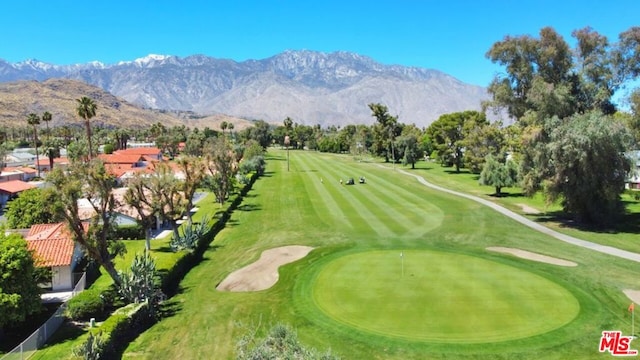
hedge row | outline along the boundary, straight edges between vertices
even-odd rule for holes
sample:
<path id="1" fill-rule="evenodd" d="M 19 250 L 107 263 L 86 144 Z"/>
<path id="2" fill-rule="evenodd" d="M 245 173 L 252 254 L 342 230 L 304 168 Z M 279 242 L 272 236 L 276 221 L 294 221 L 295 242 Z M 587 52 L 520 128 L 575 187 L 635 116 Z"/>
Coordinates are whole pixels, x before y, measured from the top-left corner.
<path id="1" fill-rule="evenodd" d="M 119 358 L 119 356 L 130 342 L 147 329 L 154 323 L 153 318 L 149 312 L 147 303 L 139 303 L 137 304 L 130 304 L 119 309 L 114 313 L 98 327 L 90 330 L 95 336 L 101 334 L 104 343 L 100 357 L 106 359 Z"/>

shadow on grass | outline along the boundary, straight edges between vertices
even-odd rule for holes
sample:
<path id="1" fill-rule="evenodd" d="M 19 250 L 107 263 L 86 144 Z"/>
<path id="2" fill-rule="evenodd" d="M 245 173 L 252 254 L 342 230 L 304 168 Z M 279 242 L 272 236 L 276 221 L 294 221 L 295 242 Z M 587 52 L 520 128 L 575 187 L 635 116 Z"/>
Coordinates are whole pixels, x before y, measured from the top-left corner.
<path id="1" fill-rule="evenodd" d="M 62 344 L 66 342 L 73 341 L 87 332 L 84 324 L 67 320 L 62 323 L 62 324 L 54 334 L 48 339 L 46 344 L 41 348 L 45 349 L 58 344 Z"/>
<path id="2" fill-rule="evenodd" d="M 449 170 L 444 170 L 445 173 L 452 175 L 466 175 L 471 174 L 471 172 L 467 170 L 463 169 L 460 169 L 460 171 L 456 171 L 455 169 L 447 169 Z"/>
<path id="3" fill-rule="evenodd" d="M 155 252 L 170 253 L 175 252 L 168 246 L 163 246 L 159 248 L 153 248 L 153 245 L 151 248 L 151 252 Z"/>
<path id="4" fill-rule="evenodd" d="M 500 194 L 496 194 L 495 192 L 490 194 L 485 194 L 490 197 L 501 198 L 523 198 L 526 196 L 521 192 L 517 192 L 511 193 L 502 191 Z"/>
<path id="5" fill-rule="evenodd" d="M 532 215 L 535 221 L 542 223 L 557 223 L 560 227 L 574 229 L 587 232 L 610 234 L 623 233 L 640 234 L 640 213 L 628 213 L 620 216 L 613 224 L 605 225 L 600 225 L 581 222 L 577 221 L 571 216 L 562 211 L 555 211 L 538 214 L 539 215 Z"/>
<path id="6" fill-rule="evenodd" d="M 172 317 L 176 315 L 182 311 L 183 307 L 181 302 L 173 301 L 164 301 L 160 307 L 159 313 L 159 317 L 163 319 Z M 181 286 L 178 290 L 178 294 L 184 293 L 184 290 Z"/>
<path id="7" fill-rule="evenodd" d="M 248 212 L 252 211 L 261 210 L 261 206 L 260 206 L 256 204 L 245 204 L 238 206 L 237 210 L 239 211 Z"/>

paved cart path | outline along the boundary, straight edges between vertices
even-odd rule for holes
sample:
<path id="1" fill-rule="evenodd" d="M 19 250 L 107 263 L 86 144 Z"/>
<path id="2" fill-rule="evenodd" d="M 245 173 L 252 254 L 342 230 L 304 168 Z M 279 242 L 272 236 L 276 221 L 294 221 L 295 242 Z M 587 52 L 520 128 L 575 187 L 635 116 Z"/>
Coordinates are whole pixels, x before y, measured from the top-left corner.
<path id="1" fill-rule="evenodd" d="M 544 226 L 506 208 L 480 197 L 448 189 L 431 183 L 427 181 L 422 177 L 403 170 L 397 170 L 401 173 L 416 178 L 422 184 L 430 188 L 472 200 L 489 207 L 498 212 L 533 229 L 567 243 L 621 258 L 637 262 L 640 262 L 640 254 L 632 252 L 579 239 L 556 231 Z"/>

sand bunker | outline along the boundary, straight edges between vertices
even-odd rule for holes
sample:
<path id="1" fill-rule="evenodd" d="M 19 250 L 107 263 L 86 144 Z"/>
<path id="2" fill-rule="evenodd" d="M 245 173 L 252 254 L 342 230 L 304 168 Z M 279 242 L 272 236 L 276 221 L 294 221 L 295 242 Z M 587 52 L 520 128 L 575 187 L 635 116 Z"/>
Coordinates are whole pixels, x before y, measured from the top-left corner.
<path id="1" fill-rule="evenodd" d="M 623 292 L 630 300 L 637 304 L 640 304 L 640 290 L 636 290 L 627 289 L 623 290 Z"/>
<path id="2" fill-rule="evenodd" d="M 556 258 L 523 250 L 519 249 L 502 247 L 488 247 L 487 250 L 497 252 L 510 254 L 524 259 L 546 263 L 561 266 L 573 267 L 579 265 L 574 262 Z"/>
<path id="3" fill-rule="evenodd" d="M 217 290 L 226 291 L 239 292 L 256 291 L 268 289 L 277 282 L 279 277 L 278 270 L 280 266 L 293 262 L 306 256 L 314 248 L 306 246 L 286 246 L 277 248 L 266 250 L 260 256 L 259 260 L 240 269 L 235 271 L 228 276 L 217 286 Z"/>

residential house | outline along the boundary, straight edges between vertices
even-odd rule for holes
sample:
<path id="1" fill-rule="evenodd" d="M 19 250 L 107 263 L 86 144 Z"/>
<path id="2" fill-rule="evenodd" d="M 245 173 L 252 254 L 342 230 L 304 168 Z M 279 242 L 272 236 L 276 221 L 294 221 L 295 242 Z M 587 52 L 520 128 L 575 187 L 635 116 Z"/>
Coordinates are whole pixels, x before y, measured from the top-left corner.
<path id="1" fill-rule="evenodd" d="M 163 161 L 162 150 L 156 147 L 137 147 L 135 148 L 130 148 L 122 150 L 118 150 L 114 152 L 114 154 L 123 155 L 136 155 L 143 156 L 146 161 Z"/>
<path id="2" fill-rule="evenodd" d="M 28 149 L 15 149 L 10 153 L 5 156 L 5 162 L 7 166 L 19 166 L 30 165 L 34 163 L 36 157 L 35 154 L 35 150 L 26 148 Z"/>
<path id="3" fill-rule="evenodd" d="M 146 163 L 144 157 L 139 154 L 126 154 L 115 153 L 111 154 L 102 154 L 98 156 L 106 165 L 115 165 L 132 168 L 139 167 L 146 167 Z"/>
<path id="4" fill-rule="evenodd" d="M 83 255 L 80 247 L 74 241 L 72 236 L 65 223 L 57 223 L 55 224 L 41 224 L 33 225 L 25 237 L 29 249 L 34 252 L 35 266 L 43 268 L 50 268 L 51 272 L 51 279 L 50 286 L 53 291 L 62 291 L 71 290 L 75 287 L 73 273 L 76 266 L 81 260 Z"/>
<path id="5" fill-rule="evenodd" d="M 0 182 L 4 182 L 17 180 L 26 181 L 25 178 L 25 173 L 22 171 L 18 170 L 18 168 L 12 167 L 5 167 L 0 173 Z"/>
<path id="6" fill-rule="evenodd" d="M 117 226 L 125 226 L 137 224 L 140 219 L 139 214 L 136 209 L 130 206 L 124 201 L 124 197 L 127 190 L 128 189 L 125 187 L 114 189 L 112 193 L 116 206 L 114 209 L 114 214 L 115 218 L 114 221 Z M 96 215 L 95 210 L 88 199 L 80 199 L 78 202 L 78 213 L 81 220 L 85 221 L 90 219 Z M 156 229 L 160 229 L 163 225 L 161 221 L 157 218 L 156 225 Z M 145 209 L 145 216 L 151 213 L 151 209 Z"/>
<path id="7" fill-rule="evenodd" d="M 31 183 L 26 182 L 21 180 L 10 180 L 5 182 L 0 182 L 0 207 L 4 208 L 9 201 L 18 196 L 19 193 L 26 190 L 36 188 L 37 186 Z"/>
<path id="8" fill-rule="evenodd" d="M 48 157 L 40 158 L 36 164 L 35 163 L 36 169 L 42 172 L 46 172 L 51 171 L 51 165 Z M 66 157 L 62 157 L 53 159 L 54 167 L 60 167 L 64 169 L 68 168 L 70 164 L 70 160 Z"/>

